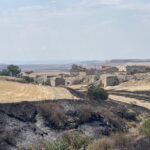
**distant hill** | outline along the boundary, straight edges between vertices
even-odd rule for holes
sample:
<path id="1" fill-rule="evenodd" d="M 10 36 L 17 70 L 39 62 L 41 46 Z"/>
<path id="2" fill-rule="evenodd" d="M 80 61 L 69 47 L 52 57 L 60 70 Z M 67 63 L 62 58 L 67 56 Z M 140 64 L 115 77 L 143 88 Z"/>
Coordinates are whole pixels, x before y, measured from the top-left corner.
<path id="1" fill-rule="evenodd" d="M 115 59 L 108 61 L 111 63 L 121 63 L 119 64 L 124 63 L 148 63 L 149 62 L 150 64 L 150 59 Z"/>
<path id="2" fill-rule="evenodd" d="M 106 60 L 102 61 L 98 60 L 82 61 L 70 62 L 72 61 L 65 63 L 67 64 L 62 63 L 58 64 L 31 64 L 23 65 L 19 65 L 22 70 L 25 71 L 33 70 L 35 72 L 54 72 L 52 71 L 68 72 L 71 67 L 72 63 L 73 64 L 81 65 L 88 68 L 99 68 L 103 65 L 110 65 L 115 66 L 119 65 L 132 64 L 150 64 L 150 59 L 114 59 L 110 60 Z M 4 64 L 0 64 L 0 70 L 1 70 L 7 67 L 8 66 Z"/>
<path id="3" fill-rule="evenodd" d="M 150 64 L 150 59 L 111 59 L 113 60 L 106 61 L 105 64 L 109 64 L 114 66 L 119 65 L 135 64 Z"/>
<path id="4" fill-rule="evenodd" d="M 28 71 L 33 70 L 35 72 L 46 72 L 57 71 L 55 72 L 59 71 L 64 72 L 68 72 L 71 66 L 71 64 L 57 64 L 55 65 L 51 64 L 53 65 L 49 64 L 48 65 L 46 64 L 34 64 L 36 65 L 31 64 L 31 65 L 29 64 L 27 65 L 19 65 L 19 67 L 20 67 L 22 71 Z M 0 64 L 0 72 L 3 68 L 4 69 L 8 66 L 4 64 Z"/>

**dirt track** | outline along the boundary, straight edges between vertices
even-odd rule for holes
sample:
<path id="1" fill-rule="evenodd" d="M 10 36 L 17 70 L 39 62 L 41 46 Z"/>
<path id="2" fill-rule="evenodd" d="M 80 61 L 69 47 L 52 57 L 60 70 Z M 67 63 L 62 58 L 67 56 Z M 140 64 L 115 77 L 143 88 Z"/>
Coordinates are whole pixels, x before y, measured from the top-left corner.
<path id="1" fill-rule="evenodd" d="M 126 103 L 133 105 L 135 105 L 148 109 L 150 109 L 150 82 L 140 81 L 136 82 L 127 82 L 115 87 L 108 88 L 109 94 L 110 92 L 109 98 L 113 100 L 121 102 Z"/>
<path id="2" fill-rule="evenodd" d="M 150 102 L 147 102 L 140 99 L 132 98 L 125 97 L 123 96 L 111 95 L 108 97 L 112 100 L 113 100 L 125 103 L 133 105 L 135 105 L 145 108 L 150 109 Z"/>
<path id="3" fill-rule="evenodd" d="M 29 84 L 24 84 L 15 82 L 5 81 L 0 81 L 0 103 L 8 103 L 24 101 L 30 101 L 47 100 L 64 99 L 77 99 L 77 97 L 73 96 L 68 90 L 62 87 L 48 87 L 35 85 Z"/>

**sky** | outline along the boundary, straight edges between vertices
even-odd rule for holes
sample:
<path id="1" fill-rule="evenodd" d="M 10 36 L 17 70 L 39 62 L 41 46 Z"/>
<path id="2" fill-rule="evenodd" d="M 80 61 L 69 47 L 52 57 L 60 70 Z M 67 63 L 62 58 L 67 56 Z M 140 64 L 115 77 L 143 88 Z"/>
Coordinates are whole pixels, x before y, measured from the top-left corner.
<path id="1" fill-rule="evenodd" d="M 23 62 L 25 63 L 36 62 L 71 61 L 76 60 L 97 60 L 120 59 L 136 59 L 134 58 L 148 59 L 150 55 L 150 0 L 0 0 L 0 63 Z"/>

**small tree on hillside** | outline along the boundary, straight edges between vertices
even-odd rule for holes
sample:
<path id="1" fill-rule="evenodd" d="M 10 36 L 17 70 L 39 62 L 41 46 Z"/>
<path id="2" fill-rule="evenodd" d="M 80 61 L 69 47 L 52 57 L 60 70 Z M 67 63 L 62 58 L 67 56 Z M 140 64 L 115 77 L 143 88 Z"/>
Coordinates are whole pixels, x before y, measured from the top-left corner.
<path id="1" fill-rule="evenodd" d="M 34 71 L 32 70 L 30 71 L 26 71 L 25 73 L 29 75 L 30 74 L 34 73 Z"/>
<path id="2" fill-rule="evenodd" d="M 10 76 L 16 77 L 21 71 L 22 70 L 18 67 L 20 66 L 13 65 L 9 65 L 8 67 L 7 65 L 7 69 L 8 71 Z"/>
<path id="3" fill-rule="evenodd" d="M 108 95 L 107 91 L 100 87 L 100 86 L 93 85 L 88 88 L 87 97 L 91 100 L 104 100 L 108 99 Z"/>

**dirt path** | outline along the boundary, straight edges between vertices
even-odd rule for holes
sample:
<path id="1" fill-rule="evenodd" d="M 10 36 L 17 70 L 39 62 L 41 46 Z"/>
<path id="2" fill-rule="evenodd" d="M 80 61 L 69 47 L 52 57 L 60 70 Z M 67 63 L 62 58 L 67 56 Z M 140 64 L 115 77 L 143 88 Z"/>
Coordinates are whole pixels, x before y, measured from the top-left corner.
<path id="1" fill-rule="evenodd" d="M 125 103 L 129 104 L 133 104 L 138 106 L 146 108 L 146 109 L 150 109 L 150 102 L 145 101 L 140 99 L 135 98 L 131 98 L 123 96 L 113 95 L 109 95 L 109 97 L 112 101 L 113 100 Z"/>

